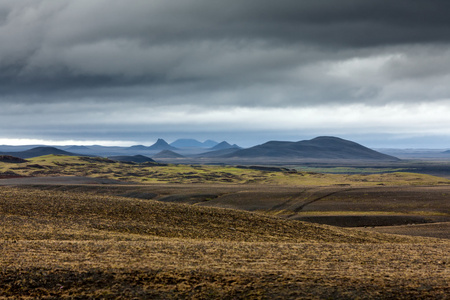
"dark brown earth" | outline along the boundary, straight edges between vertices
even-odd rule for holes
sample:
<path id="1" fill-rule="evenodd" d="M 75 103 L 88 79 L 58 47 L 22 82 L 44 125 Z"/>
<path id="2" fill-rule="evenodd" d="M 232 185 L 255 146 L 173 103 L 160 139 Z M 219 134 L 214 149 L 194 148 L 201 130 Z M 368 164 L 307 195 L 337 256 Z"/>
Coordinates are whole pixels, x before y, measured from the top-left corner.
<path id="1" fill-rule="evenodd" d="M 0 179 L 0 185 L 48 185 L 48 189 L 63 190 L 73 189 L 89 191 L 93 193 L 106 193 L 130 198 L 143 199 L 152 199 L 164 202 L 180 203 L 201 206 L 227 208 L 250 211 L 287 218 L 343 227 L 374 227 L 373 230 L 384 232 L 450 239 L 450 232 L 445 225 L 437 226 L 432 226 L 433 224 L 450 222 L 450 186 L 368 187 L 303 187 L 259 185 L 183 184 L 161 184 L 147 185 L 129 184 L 113 180 L 84 177 L 67 176 L 65 177 L 44 177 Z"/>
<path id="2" fill-rule="evenodd" d="M 11 163 L 22 163 L 27 162 L 26 160 L 21 158 L 8 155 L 0 155 L 0 162 Z"/>
<path id="3" fill-rule="evenodd" d="M 133 185 L 82 177 L 62 177 L 28 178 L 1 180 L 5 184 L 14 184 L 18 187 L 0 186 L 0 299 L 449 299 L 449 245 L 448 236 L 449 222 L 436 222 L 440 218 L 448 218 L 450 186 L 430 187 L 382 187 L 375 188 L 270 186 L 266 185 L 178 184 Z M 354 221 L 382 220 L 389 226 L 389 220 L 398 219 L 406 221 L 428 219 L 435 223 L 367 228 L 342 228 L 283 219 L 315 216 Z M 408 235 L 434 236 L 442 239 L 380 234 L 371 230 Z"/>

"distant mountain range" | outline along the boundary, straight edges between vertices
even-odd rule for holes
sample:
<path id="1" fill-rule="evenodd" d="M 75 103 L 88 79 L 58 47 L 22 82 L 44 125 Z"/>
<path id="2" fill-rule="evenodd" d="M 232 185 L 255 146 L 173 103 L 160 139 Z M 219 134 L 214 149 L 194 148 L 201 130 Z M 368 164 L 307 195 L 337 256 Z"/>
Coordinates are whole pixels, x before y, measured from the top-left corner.
<path id="1" fill-rule="evenodd" d="M 228 142 L 224 141 L 220 143 L 211 148 L 212 151 L 218 150 L 231 149 L 240 149 L 242 148 L 235 144 L 231 145 Z"/>
<path id="2" fill-rule="evenodd" d="M 363 146 L 354 142 L 335 137 L 323 136 L 308 140 L 295 142 L 281 141 L 272 141 L 246 149 L 241 149 L 237 144 L 232 145 L 225 141 L 216 144 L 210 148 L 198 148 L 194 151 L 190 149 L 174 147 L 162 139 L 150 146 L 137 145 L 130 147 L 76 146 L 67 147 L 64 149 L 75 151 L 71 152 L 52 147 L 35 147 L 29 150 L 13 152 L 0 152 L 0 155 L 8 155 L 24 159 L 51 154 L 58 155 L 68 155 L 72 156 L 83 155 L 108 157 L 114 160 L 138 162 L 146 162 L 155 159 L 161 159 L 166 161 L 172 159 L 181 159 L 193 161 L 204 158 L 209 162 L 225 162 L 233 160 L 273 161 L 277 160 L 286 162 L 290 161 L 312 160 L 316 161 L 337 160 L 359 160 L 382 161 L 398 161 L 399 159 L 393 156 L 381 153 Z M 196 140 L 182 139 L 171 144 L 184 146 L 197 144 Z M 211 143 L 214 141 L 199 143 L 203 145 L 207 142 Z"/>
<path id="3" fill-rule="evenodd" d="M 218 143 L 212 140 L 207 140 L 203 143 L 197 140 L 193 139 L 179 139 L 169 144 L 171 145 L 170 146 L 177 148 L 211 148 L 217 145 Z"/>

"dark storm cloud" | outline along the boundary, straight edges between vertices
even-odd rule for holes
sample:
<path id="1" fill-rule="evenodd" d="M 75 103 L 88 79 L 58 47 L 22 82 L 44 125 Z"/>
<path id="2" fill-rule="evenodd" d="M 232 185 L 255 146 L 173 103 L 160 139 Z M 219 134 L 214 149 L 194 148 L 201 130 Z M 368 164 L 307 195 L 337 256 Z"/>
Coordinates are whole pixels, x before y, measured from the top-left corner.
<path id="1" fill-rule="evenodd" d="M 450 90 L 446 85 L 449 74 L 450 54 L 447 49 L 450 38 L 450 21 L 447 15 L 450 5 L 448 1 L 388 0 L 345 0 L 333 1 L 317 0 L 289 1 L 241 0 L 219 1 L 204 0 L 152 1 L 100 1 L 6 0 L 0 2 L 0 90 L 2 102 L 24 102 L 119 101 L 157 103 L 190 103 L 195 105 L 282 106 L 324 103 L 348 103 L 360 101 L 371 104 L 384 104 L 393 101 L 419 101 L 449 98 Z M 419 83 L 432 79 L 432 87 L 427 89 Z"/>

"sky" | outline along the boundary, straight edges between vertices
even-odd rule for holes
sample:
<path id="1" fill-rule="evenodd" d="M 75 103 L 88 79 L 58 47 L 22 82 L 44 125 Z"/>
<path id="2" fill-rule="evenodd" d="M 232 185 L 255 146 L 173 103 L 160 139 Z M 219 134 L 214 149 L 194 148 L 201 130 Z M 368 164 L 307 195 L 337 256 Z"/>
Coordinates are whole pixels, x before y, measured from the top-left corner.
<path id="1" fill-rule="evenodd" d="M 371 147 L 386 148 L 450 148 L 450 2 L 446 0 L 245 0 L 120 0 L 0 0 L 0 144 L 58 144 L 151 145 L 160 137 L 169 142 L 182 138 L 224 140 L 246 147 L 272 140 L 298 141 L 324 135 L 346 138 Z"/>

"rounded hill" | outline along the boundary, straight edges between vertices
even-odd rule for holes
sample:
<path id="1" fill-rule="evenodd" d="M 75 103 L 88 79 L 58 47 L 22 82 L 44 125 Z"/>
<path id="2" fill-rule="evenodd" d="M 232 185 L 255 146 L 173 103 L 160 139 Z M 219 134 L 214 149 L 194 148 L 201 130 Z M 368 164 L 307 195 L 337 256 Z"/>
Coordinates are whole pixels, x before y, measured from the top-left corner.
<path id="1" fill-rule="evenodd" d="M 395 157 L 381 153 L 351 141 L 335 137 L 322 136 L 313 139 L 296 142 L 278 141 L 270 141 L 266 143 L 246 149 L 239 150 L 223 157 L 243 158 L 266 157 L 280 159 L 302 159 L 325 160 L 360 160 L 383 161 L 398 161 L 399 159 Z"/>
<path id="2" fill-rule="evenodd" d="M 91 193 L 84 193 L 79 190 L 70 191 L 66 185 L 61 192 L 56 185 L 49 194 L 49 190 L 8 188 L 0 190 L 0 211 L 10 216 L 25 217 L 32 215 L 35 219 L 46 220 L 47 224 L 64 220 L 71 220 L 63 226 L 85 227 L 84 234 L 96 234 L 102 230 L 105 234 L 112 233 L 124 233 L 138 235 L 193 239 L 258 242 L 370 242 L 391 241 L 407 239 L 378 234 L 326 226 L 262 215 L 250 212 L 221 208 L 201 207 L 197 206 L 120 197 L 116 196 L 95 195 Z M 32 235 L 32 231 L 26 234 Z"/>

